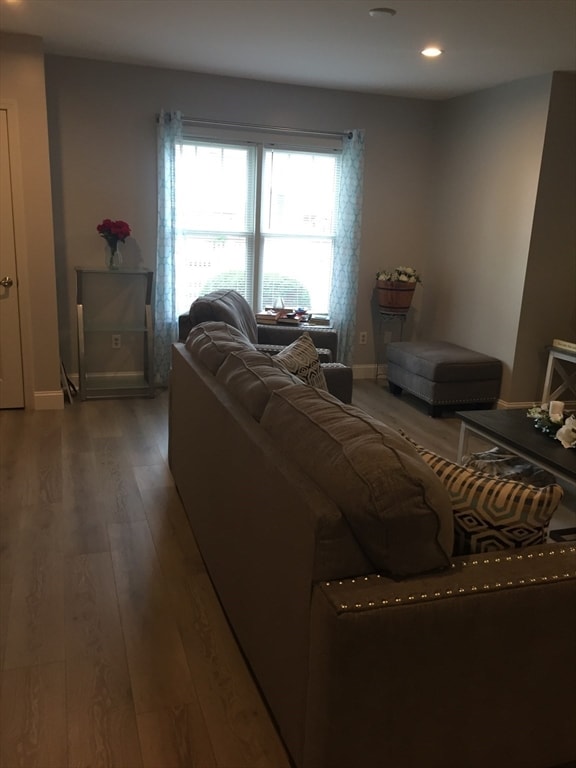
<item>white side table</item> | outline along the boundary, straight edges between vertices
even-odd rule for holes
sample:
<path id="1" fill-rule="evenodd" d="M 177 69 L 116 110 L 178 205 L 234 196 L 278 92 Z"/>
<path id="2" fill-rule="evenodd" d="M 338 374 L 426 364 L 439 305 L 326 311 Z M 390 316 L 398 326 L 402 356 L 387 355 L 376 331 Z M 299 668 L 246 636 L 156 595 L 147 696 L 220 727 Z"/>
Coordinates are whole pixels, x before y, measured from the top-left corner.
<path id="1" fill-rule="evenodd" d="M 556 347 L 549 347 L 549 355 L 542 397 L 542 402 L 547 403 L 553 400 L 561 399 L 560 395 L 571 392 L 576 399 L 576 352 Z M 552 391 L 553 380 L 555 372 L 561 381 L 556 388 Z M 568 367 L 573 368 L 570 371 Z"/>

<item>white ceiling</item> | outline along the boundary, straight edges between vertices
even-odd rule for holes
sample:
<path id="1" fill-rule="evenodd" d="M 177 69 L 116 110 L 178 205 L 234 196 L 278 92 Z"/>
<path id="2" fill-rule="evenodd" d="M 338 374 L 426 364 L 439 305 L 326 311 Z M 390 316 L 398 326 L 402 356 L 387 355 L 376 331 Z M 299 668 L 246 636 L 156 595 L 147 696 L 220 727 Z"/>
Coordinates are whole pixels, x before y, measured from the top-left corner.
<path id="1" fill-rule="evenodd" d="M 369 0 L 0 0 L 0 29 L 4 31 L 42 36 L 46 52 L 50 53 L 272 81 L 372 93 L 429 98 L 445 98 L 552 71 L 576 71 L 576 0 Z M 446 51 L 440 59 L 426 60 L 418 52 L 431 43 Z M 371 17 L 367 12 L 376 6 L 396 9 L 396 16 Z"/>

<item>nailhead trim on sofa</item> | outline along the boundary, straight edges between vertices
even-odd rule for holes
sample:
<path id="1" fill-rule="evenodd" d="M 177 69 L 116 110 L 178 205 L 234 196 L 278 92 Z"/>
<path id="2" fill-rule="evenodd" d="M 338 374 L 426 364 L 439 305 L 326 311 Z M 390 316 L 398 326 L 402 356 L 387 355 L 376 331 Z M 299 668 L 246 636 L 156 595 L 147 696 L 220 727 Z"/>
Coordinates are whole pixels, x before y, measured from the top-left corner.
<path id="1" fill-rule="evenodd" d="M 576 570 L 563 570 L 556 574 L 535 577 L 503 580 L 490 583 L 475 584 L 468 587 L 459 587 L 451 589 L 412 593 L 406 596 L 393 596 L 377 601 L 373 601 L 350 603 L 339 603 L 338 612 L 346 612 L 362 610 L 373 608 L 392 607 L 409 603 L 422 602 L 428 602 L 442 598 L 448 598 L 456 595 L 471 594 L 481 591 L 494 591 L 508 587 L 529 586 L 539 583 L 576 578 Z M 571 547 L 539 552 L 536 556 L 532 553 L 501 556 L 493 558 L 482 558 L 450 565 L 453 570 L 459 567 L 465 568 L 496 563 L 548 557 L 576 553 L 576 547 Z M 327 581 L 322 583 L 325 588 L 336 588 L 340 586 L 347 586 L 361 582 L 373 582 L 383 578 L 379 573 L 373 575 L 336 581 Z"/>

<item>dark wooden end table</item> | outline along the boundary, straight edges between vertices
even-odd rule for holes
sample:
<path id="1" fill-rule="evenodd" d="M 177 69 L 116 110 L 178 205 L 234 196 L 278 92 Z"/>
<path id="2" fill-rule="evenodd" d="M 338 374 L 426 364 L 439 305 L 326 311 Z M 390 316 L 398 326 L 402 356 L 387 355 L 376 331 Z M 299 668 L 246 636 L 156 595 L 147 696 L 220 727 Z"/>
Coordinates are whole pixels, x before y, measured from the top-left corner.
<path id="1" fill-rule="evenodd" d="M 506 410 L 480 410 L 460 411 L 456 414 L 461 420 L 461 426 L 458 450 L 458 463 L 462 463 L 462 458 L 467 452 L 468 441 L 470 434 L 475 434 L 498 446 L 511 451 L 527 461 L 549 471 L 557 477 L 576 486 L 576 449 L 567 449 L 558 441 L 535 428 L 533 420 L 527 416 L 527 409 L 508 409 Z"/>

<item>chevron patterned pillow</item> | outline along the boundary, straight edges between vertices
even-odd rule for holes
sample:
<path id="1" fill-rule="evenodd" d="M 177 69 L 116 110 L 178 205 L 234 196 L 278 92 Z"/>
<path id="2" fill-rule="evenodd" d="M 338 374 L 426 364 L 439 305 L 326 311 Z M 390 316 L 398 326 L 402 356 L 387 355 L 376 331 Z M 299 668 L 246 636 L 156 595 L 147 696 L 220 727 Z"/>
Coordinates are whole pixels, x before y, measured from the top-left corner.
<path id="1" fill-rule="evenodd" d="M 317 350 L 309 334 L 306 330 L 302 335 L 272 358 L 273 363 L 286 371 L 295 375 L 304 382 L 320 389 L 328 390 L 324 374 L 320 362 Z"/>
<path id="2" fill-rule="evenodd" d="M 546 541 L 548 525 L 563 496 L 563 488 L 556 484 L 538 487 L 511 480 L 505 480 L 455 464 L 420 446 L 401 431 L 404 437 L 414 445 L 424 460 L 441 481 L 451 497 L 454 516 L 455 545 L 453 555 L 471 554 L 539 544 Z"/>

